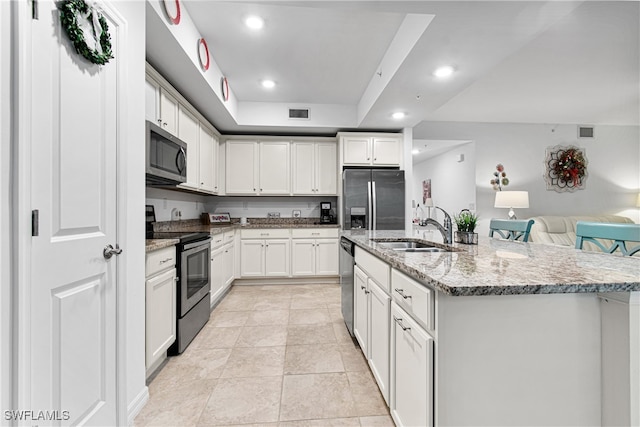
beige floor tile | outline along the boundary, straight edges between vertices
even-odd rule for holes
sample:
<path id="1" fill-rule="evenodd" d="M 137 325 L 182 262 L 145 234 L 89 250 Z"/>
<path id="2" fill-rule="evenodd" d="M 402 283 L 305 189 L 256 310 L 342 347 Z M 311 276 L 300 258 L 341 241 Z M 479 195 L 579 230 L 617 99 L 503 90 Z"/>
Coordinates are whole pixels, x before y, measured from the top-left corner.
<path id="1" fill-rule="evenodd" d="M 221 378 L 259 377 L 283 375 L 285 351 L 285 346 L 280 347 L 257 347 L 245 348 L 237 347 L 233 349 L 222 374 Z"/>
<path id="2" fill-rule="evenodd" d="M 284 310 L 288 310 L 290 307 L 291 298 L 288 296 L 279 296 L 274 298 L 264 298 L 258 297 L 257 302 L 255 302 L 252 309 L 255 311 L 261 311 Z"/>
<path id="3" fill-rule="evenodd" d="M 269 325 L 267 326 L 246 326 L 242 329 L 235 346 L 238 347 L 259 347 L 282 346 L 286 345 L 287 339 L 287 325 Z"/>
<path id="4" fill-rule="evenodd" d="M 188 347 L 187 352 L 191 349 L 212 348 L 230 348 L 234 346 L 243 327 L 222 327 L 218 328 L 212 327 L 210 328 L 203 328 Z"/>
<path id="5" fill-rule="evenodd" d="M 329 324 L 321 324 L 317 325 L 289 325 L 288 330 L 287 345 L 294 345 L 315 344 L 330 343 L 332 344 L 337 342 L 335 337 L 333 325 Z"/>
<path id="6" fill-rule="evenodd" d="M 325 419 L 307 420 L 303 420 L 280 422 L 278 426 L 281 427 L 359 427 L 360 425 L 359 418 L 355 417 L 350 418 L 331 418 Z"/>
<path id="7" fill-rule="evenodd" d="M 150 400 L 135 419 L 134 424 L 139 427 L 146 426 L 173 426 L 180 425 L 187 426 L 196 424 L 216 384 L 216 380 L 200 380 L 178 385 L 161 387 L 154 387 L 150 388 Z"/>
<path id="8" fill-rule="evenodd" d="M 360 348 L 352 343 L 346 344 L 339 345 L 339 349 L 341 353 L 343 364 L 346 372 L 369 372 L 369 367 L 367 361 Z"/>
<path id="9" fill-rule="evenodd" d="M 221 379 L 213 391 L 209 400 L 199 420 L 199 425 L 215 425 L 274 422 L 278 420 L 282 382 L 282 377 L 248 378 L 241 378 Z"/>
<path id="10" fill-rule="evenodd" d="M 336 305 L 327 304 L 327 306 L 331 320 L 333 323 L 344 322 L 344 319 L 342 315 L 341 307 L 338 303 L 337 307 Z"/>
<path id="11" fill-rule="evenodd" d="M 289 318 L 289 309 L 280 309 L 278 310 L 260 310 L 251 312 L 251 313 L 247 321 L 246 326 L 251 326 L 280 325 L 287 325 Z"/>
<path id="12" fill-rule="evenodd" d="M 330 373 L 326 374 L 284 375 L 280 417 L 281 421 L 330 418 L 356 417 L 357 411 L 350 390 L 346 373 Z"/>
<path id="13" fill-rule="evenodd" d="M 388 415 L 388 409 L 384 400 L 372 375 L 369 371 L 363 372 L 347 372 L 349 380 L 352 395 L 356 405 L 357 411 L 359 416 Z"/>
<path id="14" fill-rule="evenodd" d="M 354 340 L 349 333 L 346 325 L 343 320 L 337 320 L 332 322 L 333 327 L 337 342 L 345 344 L 353 344 Z"/>
<path id="15" fill-rule="evenodd" d="M 316 308 L 313 309 L 290 310 L 289 323 L 291 325 L 306 325 L 317 324 L 330 323 L 331 321 L 327 308 Z"/>
<path id="16" fill-rule="evenodd" d="M 250 311 L 220 311 L 214 310 L 206 327 L 229 327 L 244 326 L 252 312 Z"/>
<path id="17" fill-rule="evenodd" d="M 323 308 L 323 309 L 327 307 L 322 294 L 318 294 L 318 297 L 298 297 L 294 296 L 291 300 L 290 309 L 306 309 Z"/>
<path id="18" fill-rule="evenodd" d="M 324 344 L 317 344 L 315 345 L 307 345 L 287 346 L 286 350 L 284 370 L 285 375 L 290 374 L 322 373 L 335 372 L 344 372 L 344 367 L 342 361 L 341 354 L 337 346 Z"/>
<path id="19" fill-rule="evenodd" d="M 227 295 L 218 305 L 215 309 L 215 311 L 243 311 L 252 310 L 254 305 L 257 301 L 258 297 L 252 294 L 246 295 L 240 293 L 236 293 L 232 295 Z"/>
<path id="20" fill-rule="evenodd" d="M 380 416 L 360 417 L 360 422 L 361 426 L 366 427 L 395 427 L 395 423 L 394 423 L 392 418 L 388 415 L 384 416 Z"/>
<path id="21" fill-rule="evenodd" d="M 232 349 L 193 349 L 187 353 L 169 358 L 168 362 L 152 381 L 151 385 L 152 387 L 164 385 L 169 386 L 182 384 L 197 380 L 219 378 L 223 370 Z"/>

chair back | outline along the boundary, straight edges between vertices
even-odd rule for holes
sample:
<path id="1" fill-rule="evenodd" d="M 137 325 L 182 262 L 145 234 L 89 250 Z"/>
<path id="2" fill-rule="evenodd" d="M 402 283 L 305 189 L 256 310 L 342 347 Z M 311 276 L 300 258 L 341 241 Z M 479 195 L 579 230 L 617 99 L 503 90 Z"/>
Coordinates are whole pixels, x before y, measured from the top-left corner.
<path id="1" fill-rule="evenodd" d="M 640 250 L 640 244 L 627 249 L 626 243 L 631 242 L 640 242 L 640 224 L 626 224 L 604 223 L 578 221 L 576 225 L 576 238 L 575 249 L 582 249 L 584 241 L 592 242 L 604 252 L 612 253 L 619 249 L 624 256 L 631 256 Z M 608 239 L 612 241 L 611 246 L 607 246 L 601 241 L 595 239 Z"/>
<path id="2" fill-rule="evenodd" d="M 531 227 L 534 223 L 533 219 L 525 220 L 515 220 L 491 219 L 489 237 L 494 237 L 494 232 L 500 235 L 503 239 L 512 240 L 517 240 L 521 239 L 523 242 L 527 242 L 530 234 Z"/>

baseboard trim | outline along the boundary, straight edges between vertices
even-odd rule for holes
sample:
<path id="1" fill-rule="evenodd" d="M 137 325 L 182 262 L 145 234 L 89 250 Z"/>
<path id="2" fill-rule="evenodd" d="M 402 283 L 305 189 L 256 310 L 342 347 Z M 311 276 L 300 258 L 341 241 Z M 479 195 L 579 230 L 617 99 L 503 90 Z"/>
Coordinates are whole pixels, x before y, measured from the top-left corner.
<path id="1" fill-rule="evenodd" d="M 135 418 L 145 406 L 149 399 L 149 390 L 147 386 L 146 385 L 128 406 L 128 425 L 133 427 Z"/>
<path id="2" fill-rule="evenodd" d="M 293 278 L 267 278 L 245 279 L 236 279 L 233 283 L 234 286 L 259 285 L 285 285 L 308 284 L 339 284 L 339 276 L 326 276 L 324 277 L 315 277 Z"/>

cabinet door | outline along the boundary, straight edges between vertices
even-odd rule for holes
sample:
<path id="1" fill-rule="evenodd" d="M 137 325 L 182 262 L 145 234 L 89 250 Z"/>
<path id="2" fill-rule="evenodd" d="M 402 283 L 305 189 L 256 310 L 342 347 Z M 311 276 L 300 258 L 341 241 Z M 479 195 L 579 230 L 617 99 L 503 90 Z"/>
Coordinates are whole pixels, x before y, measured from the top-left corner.
<path id="1" fill-rule="evenodd" d="M 392 302 L 391 307 L 392 320 L 391 327 L 391 395 L 390 410 L 396 426 L 433 426 L 433 339 L 398 306 Z"/>
<path id="2" fill-rule="evenodd" d="M 318 239 L 316 242 L 316 266 L 315 270 L 317 275 L 321 276 L 328 275 L 339 275 L 339 241 L 336 239 Z"/>
<path id="3" fill-rule="evenodd" d="M 370 294 L 369 295 L 369 310 L 370 314 L 369 335 L 369 352 L 370 356 L 369 363 L 372 372 L 382 394 L 386 402 L 389 403 L 389 351 L 390 297 L 369 277 L 368 282 Z"/>
<path id="4" fill-rule="evenodd" d="M 224 268 L 224 289 L 228 288 L 234 280 L 235 263 L 234 260 L 234 244 L 229 244 L 224 246 L 223 260 Z"/>
<path id="5" fill-rule="evenodd" d="M 371 139 L 368 137 L 343 137 L 343 163 L 351 165 L 371 165 Z"/>
<path id="6" fill-rule="evenodd" d="M 216 191 L 214 177 L 217 173 L 217 169 L 215 161 L 215 152 L 217 149 L 217 141 L 211 131 L 203 125 L 201 123 L 199 133 L 199 189 L 205 191 L 213 193 Z"/>
<path id="7" fill-rule="evenodd" d="M 316 247 L 315 240 L 311 239 L 292 239 L 292 276 L 311 276 L 315 274 Z"/>
<path id="8" fill-rule="evenodd" d="M 290 142 L 260 142 L 259 185 L 259 190 L 261 194 L 290 194 Z"/>
<path id="9" fill-rule="evenodd" d="M 354 334 L 366 358 L 369 359 L 368 342 L 368 301 L 367 276 L 361 269 L 356 266 L 354 268 Z"/>
<path id="10" fill-rule="evenodd" d="M 241 256 L 240 269 L 242 277 L 263 277 L 265 269 L 264 258 L 264 254 L 265 250 L 264 245 L 264 240 L 243 240 L 241 243 Z"/>
<path id="11" fill-rule="evenodd" d="M 210 282 L 211 290 L 210 292 L 211 304 L 220 296 L 224 289 L 225 274 L 224 255 L 224 249 L 222 248 L 211 251 L 211 278 Z"/>
<path id="12" fill-rule="evenodd" d="M 315 194 L 324 195 L 337 195 L 337 151 L 335 143 L 316 143 L 315 182 Z"/>
<path id="13" fill-rule="evenodd" d="M 179 106 L 178 137 L 187 144 L 187 182 L 179 185 L 186 187 L 196 189 L 199 187 L 199 132 L 199 122 L 196 117 L 183 107 Z"/>
<path id="14" fill-rule="evenodd" d="M 373 137 L 373 165 L 391 165 L 396 166 L 400 164 L 400 138 L 395 137 L 393 138 L 389 138 Z"/>
<path id="15" fill-rule="evenodd" d="M 226 141 L 226 194 L 257 194 L 257 188 L 256 184 L 257 180 L 256 172 L 257 166 L 257 142 L 253 141 Z"/>
<path id="16" fill-rule="evenodd" d="M 162 126 L 161 119 L 159 122 L 160 116 L 160 85 L 155 80 L 148 76 L 146 76 L 145 85 L 145 119 L 150 121 L 157 125 Z"/>
<path id="17" fill-rule="evenodd" d="M 290 263 L 289 265 L 290 256 L 289 251 L 290 247 L 290 243 L 289 239 L 270 239 L 265 241 L 265 276 L 286 277 L 290 275 Z"/>
<path id="18" fill-rule="evenodd" d="M 145 330 L 146 368 L 152 367 L 153 363 L 158 360 L 175 340 L 176 336 L 176 270 L 173 269 L 147 280 L 145 296 L 146 303 L 145 310 Z"/>
<path id="19" fill-rule="evenodd" d="M 311 143 L 296 142 L 292 144 L 292 164 L 293 186 L 292 191 L 294 195 L 308 195 L 315 194 L 315 187 L 314 172 L 316 164 L 315 159 L 315 144 Z"/>
<path id="20" fill-rule="evenodd" d="M 161 127 L 174 135 L 179 137 L 178 130 L 178 125 L 179 121 L 178 114 L 178 101 L 163 88 L 160 88 L 160 114 L 159 118 L 161 119 L 162 123 Z"/>

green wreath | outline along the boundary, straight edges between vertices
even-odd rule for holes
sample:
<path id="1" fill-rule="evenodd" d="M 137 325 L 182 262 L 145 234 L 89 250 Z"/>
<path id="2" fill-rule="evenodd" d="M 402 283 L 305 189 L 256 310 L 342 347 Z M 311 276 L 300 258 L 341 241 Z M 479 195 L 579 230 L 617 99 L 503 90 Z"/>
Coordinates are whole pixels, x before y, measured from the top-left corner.
<path id="1" fill-rule="evenodd" d="M 99 49 L 90 49 L 85 40 L 83 32 L 78 25 L 78 15 L 81 14 L 87 16 L 93 14 L 94 10 L 83 0 L 66 0 L 58 4 L 60 12 L 60 18 L 62 26 L 65 30 L 69 38 L 72 42 L 77 53 L 81 55 L 92 63 L 102 65 L 108 62 L 112 57 L 112 47 L 107 22 L 103 15 L 98 13 L 98 21 L 100 25 L 100 29 L 96 29 L 94 24 L 92 29 L 97 40 L 98 34 L 95 33 L 100 30 L 99 39 L 101 53 Z"/>

